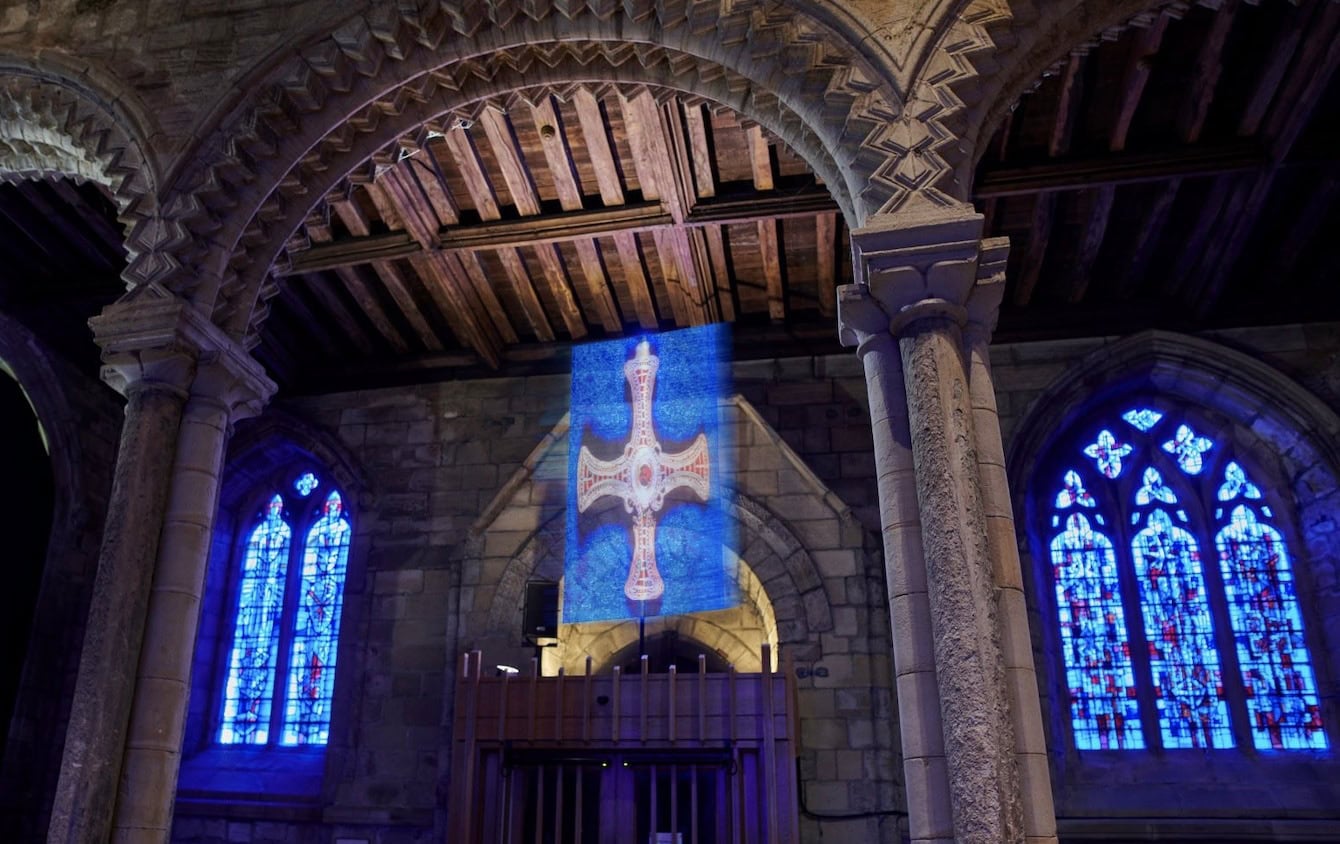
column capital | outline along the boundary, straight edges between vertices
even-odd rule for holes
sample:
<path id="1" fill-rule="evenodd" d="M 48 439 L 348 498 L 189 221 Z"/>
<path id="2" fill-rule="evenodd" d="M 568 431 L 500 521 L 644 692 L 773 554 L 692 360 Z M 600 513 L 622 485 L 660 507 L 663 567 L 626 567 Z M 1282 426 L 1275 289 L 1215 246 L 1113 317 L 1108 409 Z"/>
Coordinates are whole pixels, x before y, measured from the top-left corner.
<path id="1" fill-rule="evenodd" d="M 225 333 L 195 307 L 156 284 L 144 284 L 109 306 L 88 322 L 102 351 L 102 379 L 123 395 L 134 389 L 153 388 L 174 392 L 183 398 L 196 397 L 222 403 L 234 419 L 256 415 L 273 394 L 277 386 L 267 377 L 263 368 L 240 344 Z"/>
<path id="2" fill-rule="evenodd" d="M 843 345 L 859 345 L 876 333 L 890 332 L 896 339 L 910 324 L 929 317 L 944 317 L 962 326 L 989 334 L 994 328 L 1003 292 L 1008 244 L 1007 238 L 982 238 L 983 217 L 967 207 L 919 209 L 872 217 L 866 226 L 851 233 L 855 283 L 838 289 L 839 334 Z"/>

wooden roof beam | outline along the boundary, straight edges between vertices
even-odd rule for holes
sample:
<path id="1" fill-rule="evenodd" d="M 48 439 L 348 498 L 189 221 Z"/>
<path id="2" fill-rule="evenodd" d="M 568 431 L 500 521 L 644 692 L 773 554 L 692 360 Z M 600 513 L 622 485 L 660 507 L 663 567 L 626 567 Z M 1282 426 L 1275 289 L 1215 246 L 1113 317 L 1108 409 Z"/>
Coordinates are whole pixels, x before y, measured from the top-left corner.
<path id="1" fill-rule="evenodd" d="M 518 149 L 510 122 L 505 114 L 493 108 L 485 108 L 480 118 L 514 203 L 524 219 L 541 215 L 540 199 Z M 586 335 L 587 329 L 580 308 L 576 302 L 566 270 L 554 246 L 550 244 L 534 244 L 533 248 L 544 281 L 571 339 L 580 339 Z"/>
<path id="2" fill-rule="evenodd" d="M 542 146 L 561 206 L 565 212 L 580 212 L 585 204 L 560 114 L 554 105 L 552 97 L 547 97 L 532 106 L 532 114 L 535 125 L 539 128 Z M 622 322 L 610 288 L 598 245 L 594 238 L 573 238 L 583 282 L 597 319 L 607 333 L 616 334 L 622 329 Z"/>
<path id="3" fill-rule="evenodd" d="M 1223 68 L 1223 52 L 1239 6 L 1238 0 L 1227 0 L 1214 15 L 1209 31 L 1198 53 L 1190 88 L 1178 116 L 1178 135 L 1184 143 L 1191 144 L 1198 142 L 1216 93 Z"/>
<path id="4" fill-rule="evenodd" d="M 468 192 L 483 220 L 494 221 L 501 219 L 501 212 L 491 185 L 488 180 L 472 138 L 463 129 L 447 132 L 447 146 L 460 171 Z M 496 253 L 504 268 L 504 272 L 536 337 L 545 342 L 551 342 L 555 336 L 537 296 L 521 255 L 514 246 L 496 247 Z"/>
<path id="5" fill-rule="evenodd" d="M 702 285 L 695 260 L 684 231 L 679 226 L 686 219 L 689 202 L 682 179 L 673 166 L 671 146 L 660 108 L 649 90 L 641 88 L 630 97 L 621 94 L 620 99 L 626 132 L 644 198 L 660 200 L 666 207 L 676 225 L 657 229 L 652 232 L 660 265 L 676 323 L 682 326 L 704 323 Z"/>
<path id="6" fill-rule="evenodd" d="M 1202 255 L 1196 279 L 1199 283 L 1191 299 L 1197 317 L 1204 319 L 1218 302 L 1246 246 L 1252 239 L 1282 164 L 1288 157 L 1312 114 L 1322 100 L 1340 64 L 1340 50 L 1336 46 L 1340 33 L 1340 6 L 1329 2 L 1319 4 L 1305 40 L 1268 113 L 1263 130 L 1273 165 L 1236 185 L 1224 216 L 1225 224 L 1216 229 L 1210 245 Z"/>
<path id="7" fill-rule="evenodd" d="M 574 241 L 609 235 L 620 231 L 641 232 L 675 224 L 672 217 L 659 202 L 645 202 L 610 208 L 572 211 L 516 220 L 498 220 L 475 224 L 443 227 L 438 233 L 434 250 L 451 252 Z M 837 211 L 837 206 L 826 192 L 818 188 L 792 195 L 721 198 L 695 206 L 683 224 L 686 229 L 755 222 L 759 220 L 808 217 Z M 425 249 L 412 235 L 402 231 L 316 243 L 309 249 L 290 253 L 290 268 L 275 268 L 279 275 L 309 272 L 376 260 L 407 257 Z"/>
<path id="8" fill-rule="evenodd" d="M 1022 272 L 1013 290 L 1012 301 L 1018 307 L 1027 306 L 1031 300 L 1041 275 L 1052 229 L 1058 197 L 1057 193 L 1043 193 L 1036 196 L 1030 227 L 1030 232 L 1022 264 Z"/>
<path id="9" fill-rule="evenodd" d="M 1151 74 L 1154 59 L 1158 52 L 1170 18 L 1167 14 L 1160 14 L 1149 27 L 1139 32 L 1132 44 L 1124 76 L 1123 89 L 1117 114 L 1109 140 L 1109 149 L 1115 152 L 1124 150 L 1131 125 Z"/>
<path id="10" fill-rule="evenodd" d="M 1103 186 L 1094 192 L 1089 209 L 1084 234 L 1081 240 L 1071 277 L 1071 285 L 1066 299 L 1071 303 L 1077 303 L 1083 299 L 1092 282 L 1092 276 L 1105 237 L 1116 192 L 1116 186 Z"/>
<path id="11" fill-rule="evenodd" d="M 361 309 L 376 329 L 390 344 L 397 353 L 404 354 L 409 351 L 409 345 L 394 325 L 382 304 L 377 298 L 375 292 L 360 274 L 356 266 L 343 266 L 335 268 L 336 273 Z M 333 236 L 328 226 L 309 223 L 307 229 L 309 236 L 315 242 L 329 242 Z M 336 207 L 349 205 L 347 203 L 336 203 Z"/>
<path id="12" fill-rule="evenodd" d="M 769 317 L 775 322 L 784 321 L 786 314 L 786 298 L 778 242 L 778 221 L 774 219 L 757 220 L 756 227 L 765 279 Z M 753 126 L 748 131 L 748 135 L 754 186 L 760 192 L 773 190 L 775 186 L 770 150 L 759 126 Z"/>
<path id="13" fill-rule="evenodd" d="M 1214 147 L 1188 148 L 1179 147 L 1163 151 L 1137 154 L 1121 153 L 1059 161 L 1036 165 L 987 171 L 974 186 L 974 197 L 978 199 L 1055 191 L 1087 190 L 1106 185 L 1132 184 L 1193 176 L 1219 175 L 1259 169 L 1269 164 L 1269 160 L 1254 142 L 1239 142 Z"/>

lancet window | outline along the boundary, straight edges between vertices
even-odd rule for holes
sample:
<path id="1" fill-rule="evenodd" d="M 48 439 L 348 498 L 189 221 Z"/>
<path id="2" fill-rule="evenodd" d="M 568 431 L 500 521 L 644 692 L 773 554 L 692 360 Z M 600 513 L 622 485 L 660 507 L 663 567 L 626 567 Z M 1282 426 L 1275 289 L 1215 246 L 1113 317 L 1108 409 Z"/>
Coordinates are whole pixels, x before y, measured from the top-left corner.
<path id="1" fill-rule="evenodd" d="M 320 477 L 310 472 L 299 475 L 288 489 L 268 494 L 241 544 L 238 558 L 231 644 L 228 649 L 217 739 L 223 745 L 323 745 L 328 741 L 343 592 L 352 528 L 340 490 L 323 490 Z"/>

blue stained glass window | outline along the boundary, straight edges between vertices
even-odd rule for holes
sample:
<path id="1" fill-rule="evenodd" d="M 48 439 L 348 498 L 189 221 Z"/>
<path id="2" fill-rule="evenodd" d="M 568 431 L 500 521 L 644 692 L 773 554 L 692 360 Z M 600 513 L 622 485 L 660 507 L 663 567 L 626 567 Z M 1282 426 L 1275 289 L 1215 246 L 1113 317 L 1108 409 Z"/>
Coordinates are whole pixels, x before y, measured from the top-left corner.
<path id="1" fill-rule="evenodd" d="M 1142 485 L 1136 493 L 1136 506 L 1144 506 L 1156 502 L 1171 504 L 1177 503 L 1177 498 L 1174 492 L 1164 484 L 1162 477 L 1158 471 L 1152 467 L 1146 469 L 1142 478 Z M 1185 522 L 1185 515 L 1181 518 Z"/>
<path id="2" fill-rule="evenodd" d="M 1259 522 L 1249 506 L 1238 505 L 1216 539 L 1254 743 L 1257 749 L 1327 749 L 1328 742 L 1323 728 L 1315 679 L 1303 631 L 1303 621 L 1295 591 L 1288 552 L 1281 533 L 1269 525 Z M 1243 475 L 1241 483 L 1251 487 Z"/>
<path id="3" fill-rule="evenodd" d="M 312 491 L 320 485 L 319 479 L 311 472 L 307 472 L 300 476 L 294 483 L 295 489 L 304 497 L 310 495 Z"/>
<path id="4" fill-rule="evenodd" d="M 1084 449 L 1084 453 L 1095 460 L 1097 466 L 1104 476 L 1110 479 L 1115 479 L 1120 475 L 1122 468 L 1122 458 L 1131 453 L 1132 447 L 1128 444 L 1117 440 L 1110 430 L 1105 429 L 1100 431 L 1095 441 Z"/>
<path id="5" fill-rule="evenodd" d="M 223 714 L 218 740 L 224 744 L 266 744 L 268 739 L 280 630 L 279 620 L 283 607 L 283 598 L 291 538 L 291 528 L 283 518 L 284 503 L 281 496 L 275 494 L 249 537 L 243 557 L 241 583 L 224 695 Z"/>
<path id="6" fill-rule="evenodd" d="M 1090 508 L 1095 507 L 1095 502 L 1091 494 L 1085 490 L 1081 477 L 1077 472 L 1071 470 L 1066 472 L 1063 481 L 1063 489 L 1057 494 L 1055 506 L 1059 509 L 1066 509 L 1076 504 L 1083 507 Z"/>
<path id="7" fill-rule="evenodd" d="M 1051 554 L 1075 742 L 1080 749 L 1142 748 L 1144 744 L 1140 726 L 1129 640 L 1118 588 L 1117 562 L 1112 543 L 1106 536 L 1093 530 L 1084 515 L 1075 514 L 1068 517 L 1065 530 L 1051 541 Z"/>
<path id="8" fill-rule="evenodd" d="M 289 667 L 288 688 L 282 739 L 283 745 L 324 744 L 328 737 L 343 589 L 351 529 L 343 514 L 343 502 L 337 491 L 327 497 L 321 516 L 308 533 L 304 548 L 300 590 Z"/>
<path id="9" fill-rule="evenodd" d="M 1143 432 L 1147 432 L 1163 418 L 1163 413 L 1147 408 L 1134 408 L 1122 413 L 1122 419 Z"/>
<path id="10" fill-rule="evenodd" d="M 1224 694 L 1219 657 L 1213 641 L 1213 623 L 1206 597 L 1204 579 L 1197 542 L 1190 533 L 1174 525 L 1166 512 L 1157 508 L 1148 515 L 1147 526 L 1132 539 L 1132 556 L 1141 594 L 1141 607 L 1150 655 L 1150 668 L 1156 695 L 1161 734 L 1165 748 L 1224 748 L 1234 746 Z"/>
<path id="11" fill-rule="evenodd" d="M 1163 444 L 1163 450 L 1175 456 L 1179 465 L 1185 473 L 1192 475 L 1199 474 L 1203 466 L 1203 455 L 1213 447 L 1213 442 L 1208 438 L 1197 435 L 1189 425 L 1183 424 L 1178 427 L 1174 439 L 1168 441 Z"/>
<path id="12" fill-rule="evenodd" d="M 1262 497 L 1260 489 L 1248 480 L 1244 471 L 1237 462 L 1229 462 L 1225 469 L 1225 481 L 1219 488 L 1217 495 L 1218 500 L 1222 502 L 1232 501 L 1241 495 L 1248 499 L 1258 500 Z"/>
<path id="13" fill-rule="evenodd" d="M 1250 744 L 1258 750 L 1330 750 L 1320 709 L 1318 679 L 1305 639 L 1302 605 L 1297 596 L 1293 563 L 1263 488 L 1252 481 L 1236 456 L 1233 437 L 1215 438 L 1200 432 L 1220 429 L 1197 414 L 1164 433 L 1158 426 L 1166 413 L 1137 404 L 1119 413 L 1129 428 L 1116 428 L 1111 417 L 1099 419 L 1048 466 L 1063 477 L 1060 492 L 1036 502 L 1047 540 L 1042 552 L 1051 564 L 1074 745 L 1077 750 L 1175 749 L 1226 749 Z M 1099 474 L 1084 477 L 1073 462 L 1078 452 L 1093 460 Z M 1233 633 L 1234 649 L 1221 652 L 1217 646 L 1225 631 Z M 1213 549 L 1220 566 L 1205 567 L 1201 549 Z M 1139 478 L 1128 481 L 1121 474 L 1127 466 L 1140 466 Z M 1128 629 L 1126 617 L 1141 619 L 1137 628 Z"/>

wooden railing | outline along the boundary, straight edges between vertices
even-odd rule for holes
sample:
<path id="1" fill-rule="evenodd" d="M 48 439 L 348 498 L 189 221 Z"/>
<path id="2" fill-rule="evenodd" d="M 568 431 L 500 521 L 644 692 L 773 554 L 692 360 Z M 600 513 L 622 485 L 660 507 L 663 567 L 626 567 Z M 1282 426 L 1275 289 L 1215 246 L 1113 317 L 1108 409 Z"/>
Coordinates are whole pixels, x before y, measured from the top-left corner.
<path id="1" fill-rule="evenodd" d="M 463 655 L 453 734 L 451 842 L 522 842 L 538 844 L 747 844 L 797 841 L 796 732 L 793 673 L 707 673 L 705 657 L 699 657 L 697 673 L 649 673 L 646 655 L 639 673 L 591 674 L 589 658 L 585 675 L 541 677 L 535 660 L 528 675 L 484 676 L 481 653 Z M 762 666 L 773 665 L 768 645 L 763 645 Z"/>

